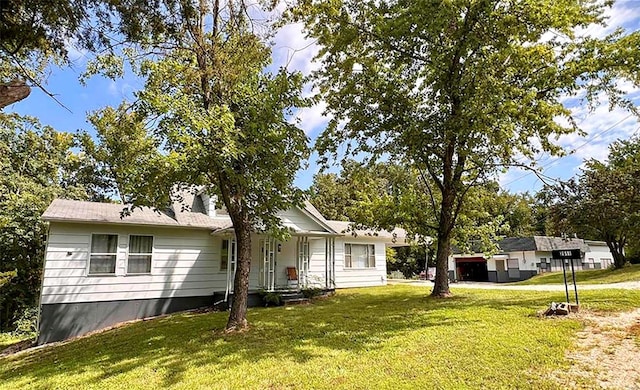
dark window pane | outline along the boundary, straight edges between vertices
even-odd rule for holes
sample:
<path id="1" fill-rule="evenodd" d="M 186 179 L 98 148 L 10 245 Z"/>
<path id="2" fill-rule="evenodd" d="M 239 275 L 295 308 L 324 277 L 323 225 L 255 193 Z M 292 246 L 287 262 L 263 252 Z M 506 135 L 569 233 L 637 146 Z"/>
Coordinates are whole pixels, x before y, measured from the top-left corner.
<path id="1" fill-rule="evenodd" d="M 111 274 L 115 273 L 116 255 L 91 255 L 90 259 L 89 274 Z"/>
<path id="2" fill-rule="evenodd" d="M 141 236 L 131 235 L 129 241 L 129 253 L 137 253 L 148 254 L 152 253 L 153 243 L 153 236 Z"/>
<path id="3" fill-rule="evenodd" d="M 91 253 L 117 253 L 117 246 L 118 236 L 109 234 L 92 234 Z"/>
<path id="4" fill-rule="evenodd" d="M 129 255 L 127 273 L 135 274 L 138 273 L 151 273 L 151 255 Z"/>

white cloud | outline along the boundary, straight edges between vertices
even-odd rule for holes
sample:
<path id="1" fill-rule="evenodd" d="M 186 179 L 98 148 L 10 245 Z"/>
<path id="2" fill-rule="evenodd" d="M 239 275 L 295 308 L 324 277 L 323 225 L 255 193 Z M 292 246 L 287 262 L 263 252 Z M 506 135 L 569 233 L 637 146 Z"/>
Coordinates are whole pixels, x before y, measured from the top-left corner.
<path id="1" fill-rule="evenodd" d="M 299 23 L 287 25 L 280 29 L 274 38 L 275 44 L 273 48 L 273 62 L 275 66 L 283 66 L 290 70 L 296 70 L 301 72 L 306 75 L 319 68 L 320 63 L 312 61 L 319 51 L 319 47 L 314 40 L 306 38 L 303 32 L 303 25 Z"/>
<path id="2" fill-rule="evenodd" d="M 601 104 L 591 111 L 586 107 L 581 106 L 572 108 L 573 115 L 578 120 L 578 125 L 586 134 L 582 136 L 576 133 L 560 136 L 557 142 L 568 151 L 573 151 L 573 155 L 581 159 L 591 158 L 604 159 L 608 153 L 608 148 L 609 144 L 618 139 L 627 139 L 635 132 L 640 124 L 637 119 L 626 110 L 621 108 L 616 108 L 610 111 L 609 102 L 607 98 L 601 99 Z M 637 87 L 635 91 L 640 91 Z"/>
<path id="3" fill-rule="evenodd" d="M 67 51 L 70 62 L 75 65 L 84 65 L 88 60 L 88 50 L 79 47 L 76 41 L 66 41 L 65 44 L 65 48 Z"/>
<path id="4" fill-rule="evenodd" d="M 582 36 L 589 36 L 597 38 L 601 38 L 614 32 L 617 28 L 621 27 L 627 30 L 631 29 L 640 17 L 640 8 L 638 2 L 630 1 L 617 1 L 612 7 L 607 9 L 604 14 L 606 18 L 606 26 L 598 25 L 592 25 L 586 28 L 581 28 L 576 31 L 577 35 Z"/>
<path id="5" fill-rule="evenodd" d="M 321 102 L 311 107 L 299 109 L 295 117 L 299 122 L 300 127 L 304 130 L 305 134 L 314 138 L 318 133 L 322 129 L 328 124 L 330 117 L 324 115 L 327 106 L 325 102 Z"/>

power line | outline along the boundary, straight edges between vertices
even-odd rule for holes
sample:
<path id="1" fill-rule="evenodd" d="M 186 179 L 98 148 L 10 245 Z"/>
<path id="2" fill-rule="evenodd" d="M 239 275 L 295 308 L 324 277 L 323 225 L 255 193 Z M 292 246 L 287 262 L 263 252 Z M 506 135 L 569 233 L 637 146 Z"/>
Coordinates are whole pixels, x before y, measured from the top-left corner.
<path id="1" fill-rule="evenodd" d="M 593 135 L 589 138 L 582 144 L 573 149 L 572 151 L 567 154 L 549 162 L 539 167 L 542 168 L 546 168 L 541 172 L 543 173 L 550 167 L 557 164 L 562 158 L 567 157 L 571 155 L 597 138 L 605 134 L 614 129 L 620 124 L 630 118 L 634 114 L 630 114 L 625 117 L 612 125 L 608 128 L 600 132 Z M 534 173 L 535 172 L 528 172 L 523 175 L 504 184 L 505 187 L 518 181 Z"/>

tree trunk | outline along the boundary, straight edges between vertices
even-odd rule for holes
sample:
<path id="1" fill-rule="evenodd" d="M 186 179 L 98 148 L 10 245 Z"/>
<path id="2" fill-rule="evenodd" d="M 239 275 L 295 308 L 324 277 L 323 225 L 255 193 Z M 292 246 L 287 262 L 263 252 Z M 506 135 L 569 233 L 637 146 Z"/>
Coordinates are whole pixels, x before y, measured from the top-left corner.
<path id="1" fill-rule="evenodd" d="M 443 190 L 443 200 L 441 206 L 438 230 L 438 237 L 436 257 L 436 275 L 431 296 L 438 297 L 447 297 L 452 296 L 449 289 L 448 270 L 448 258 L 450 253 L 451 235 L 453 223 L 453 210 L 455 198 L 455 193 L 452 189 L 445 187 Z"/>
<path id="2" fill-rule="evenodd" d="M 30 94 L 31 88 L 25 83 L 27 82 L 17 79 L 16 79 L 8 83 L 0 85 L 0 109 L 19 101 L 24 99 Z"/>
<path id="3" fill-rule="evenodd" d="M 246 216 L 246 212 L 243 212 L 241 216 L 232 217 L 236 237 L 237 259 L 237 263 L 234 281 L 233 300 L 229 317 L 226 327 L 226 331 L 239 330 L 246 328 L 248 324 L 246 318 L 248 298 L 249 282 L 249 277 L 251 261 L 251 225 Z"/>
<path id="4" fill-rule="evenodd" d="M 627 262 L 626 258 L 624 254 L 623 246 L 618 241 L 614 240 L 607 239 L 606 242 L 612 254 L 614 262 L 614 267 L 617 269 L 623 268 Z"/>

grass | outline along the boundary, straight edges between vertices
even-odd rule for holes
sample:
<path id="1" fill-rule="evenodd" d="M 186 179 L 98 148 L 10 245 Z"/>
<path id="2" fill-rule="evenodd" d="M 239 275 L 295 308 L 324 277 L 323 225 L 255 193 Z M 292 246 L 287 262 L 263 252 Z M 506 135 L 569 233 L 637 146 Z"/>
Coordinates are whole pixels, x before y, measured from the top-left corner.
<path id="1" fill-rule="evenodd" d="M 550 378 L 552 371 L 568 367 L 564 352 L 573 346 L 573 334 L 584 325 L 571 318 L 543 319 L 534 315 L 551 301 L 562 300 L 562 293 L 494 290 L 454 290 L 455 298 L 443 299 L 428 298 L 429 288 L 398 285 L 378 288 L 343 290 L 331 299 L 304 306 L 249 309 L 248 315 L 251 327 L 248 331 L 229 335 L 222 332 L 227 313 L 183 314 L 133 324 L 75 341 L 0 359 L 0 389 L 33 388 L 51 389 L 60 388 L 131 389 L 140 388 L 296 389 L 445 388 L 559 388 Z M 602 290 L 583 292 L 584 309 L 615 311 L 640 306 L 640 291 Z"/>
<path id="2" fill-rule="evenodd" d="M 584 284 L 604 284 L 625 282 L 640 281 L 640 264 L 636 264 L 620 269 L 586 270 L 576 271 L 576 282 Z M 550 273 L 546 273 L 534 276 L 530 279 L 521 282 L 513 283 L 519 285 L 559 284 L 564 284 L 563 272 L 554 272 Z M 568 280 L 571 280 L 570 271 L 567 275 Z"/>

